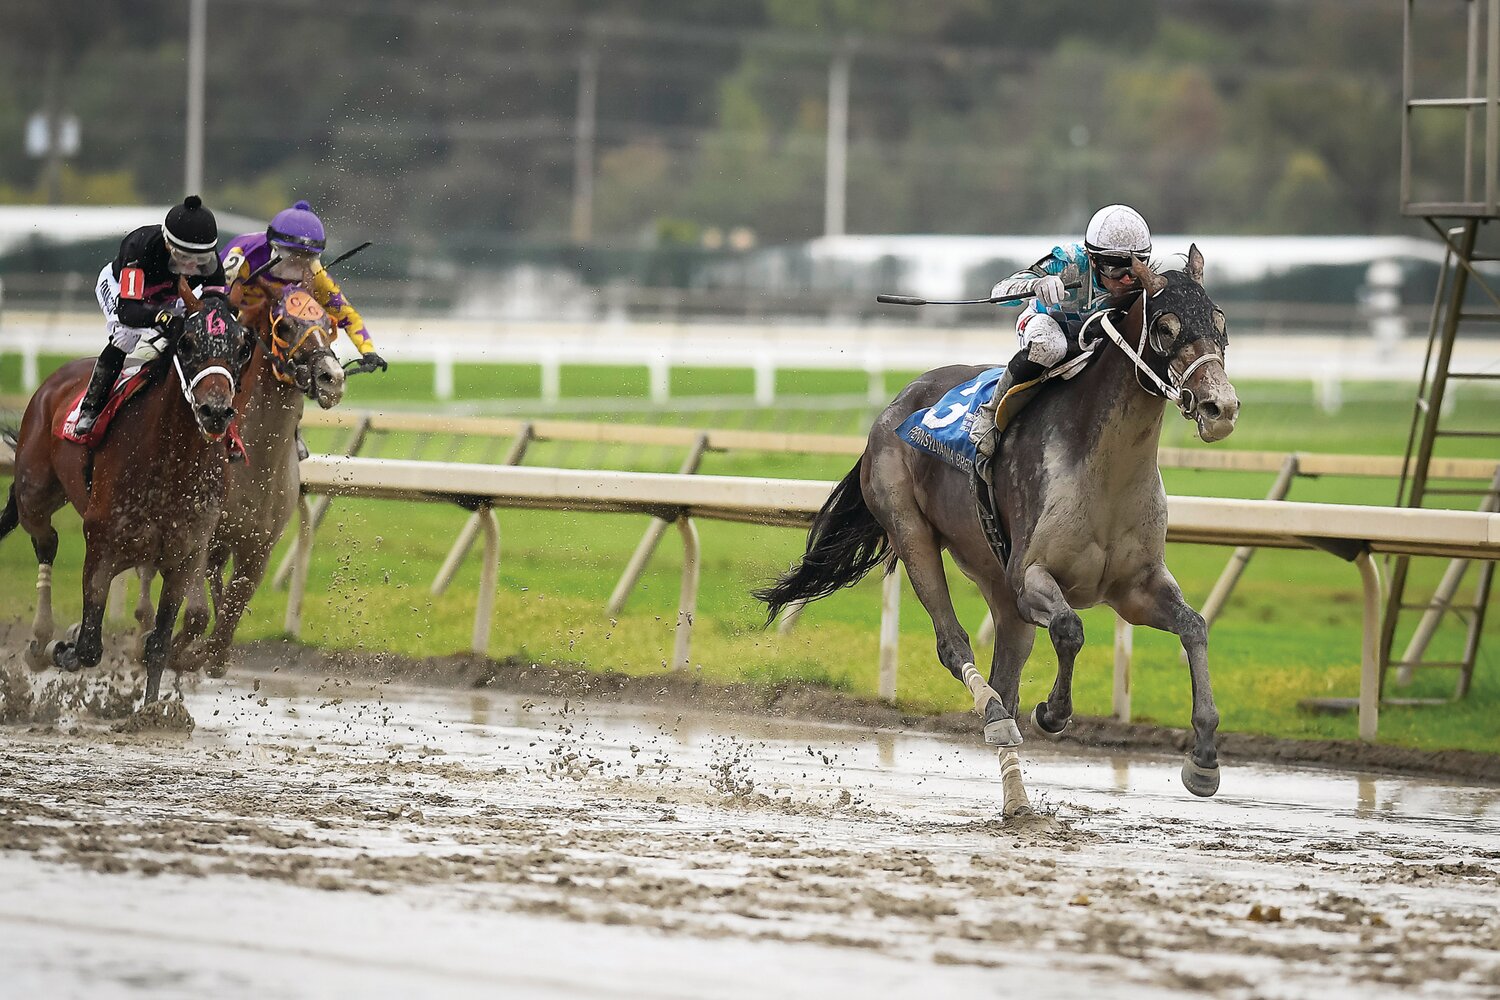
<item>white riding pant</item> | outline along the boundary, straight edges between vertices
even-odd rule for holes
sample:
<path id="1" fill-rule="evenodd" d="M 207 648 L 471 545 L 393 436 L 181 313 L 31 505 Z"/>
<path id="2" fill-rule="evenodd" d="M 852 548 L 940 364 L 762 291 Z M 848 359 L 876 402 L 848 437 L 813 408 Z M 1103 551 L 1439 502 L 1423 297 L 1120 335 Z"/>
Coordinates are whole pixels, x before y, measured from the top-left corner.
<path id="1" fill-rule="evenodd" d="M 126 325 L 117 318 L 120 289 L 118 279 L 114 276 L 112 264 L 106 264 L 102 269 L 96 282 L 96 298 L 106 317 L 106 331 L 111 343 L 126 354 L 130 361 L 144 363 L 157 357 L 165 347 L 165 341 L 160 332 L 154 327 L 139 328 Z"/>
<path id="2" fill-rule="evenodd" d="M 1027 350 L 1027 358 L 1036 363 L 1050 368 L 1062 360 L 1067 353 L 1068 343 L 1066 332 L 1053 317 L 1045 313 L 1026 311 L 1017 320 L 1017 332 L 1020 345 Z"/>

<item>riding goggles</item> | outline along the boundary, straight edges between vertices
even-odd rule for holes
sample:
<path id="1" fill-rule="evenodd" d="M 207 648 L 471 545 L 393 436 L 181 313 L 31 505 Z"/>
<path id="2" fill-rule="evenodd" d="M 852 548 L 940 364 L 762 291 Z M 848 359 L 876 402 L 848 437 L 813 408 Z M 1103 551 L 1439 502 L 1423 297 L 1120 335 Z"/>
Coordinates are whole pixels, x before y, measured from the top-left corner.
<path id="1" fill-rule="evenodd" d="M 286 280 L 306 280 L 310 278 L 319 255 L 316 251 L 297 249 L 277 245 L 274 249 L 277 259 L 270 269 L 273 276 Z"/>
<path id="2" fill-rule="evenodd" d="M 1145 263 L 1147 259 L 1144 255 L 1127 253 L 1096 253 L 1089 255 L 1095 269 L 1101 276 L 1115 280 L 1122 278 L 1128 274 L 1137 261 Z"/>
<path id="3" fill-rule="evenodd" d="M 219 265 L 217 254 L 213 250 L 199 251 L 184 250 L 169 243 L 168 248 L 170 260 L 170 269 L 177 274 L 187 276 L 207 276 L 213 274 Z"/>

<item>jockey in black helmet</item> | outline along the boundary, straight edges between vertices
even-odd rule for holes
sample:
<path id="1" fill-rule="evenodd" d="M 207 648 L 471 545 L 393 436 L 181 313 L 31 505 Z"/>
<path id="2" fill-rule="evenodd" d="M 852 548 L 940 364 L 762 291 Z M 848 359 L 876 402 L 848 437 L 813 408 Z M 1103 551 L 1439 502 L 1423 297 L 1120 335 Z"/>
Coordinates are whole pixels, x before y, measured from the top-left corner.
<path id="1" fill-rule="evenodd" d="M 144 362 L 157 357 L 181 331 L 182 306 L 178 296 L 178 276 L 186 277 L 204 292 L 225 292 L 225 273 L 217 255 L 218 235 L 215 217 L 195 194 L 169 209 L 163 224 L 143 226 L 125 236 L 115 259 L 101 269 L 96 284 L 96 296 L 106 318 L 109 343 L 99 355 L 74 428 L 80 437 L 92 429 L 128 356 Z"/>

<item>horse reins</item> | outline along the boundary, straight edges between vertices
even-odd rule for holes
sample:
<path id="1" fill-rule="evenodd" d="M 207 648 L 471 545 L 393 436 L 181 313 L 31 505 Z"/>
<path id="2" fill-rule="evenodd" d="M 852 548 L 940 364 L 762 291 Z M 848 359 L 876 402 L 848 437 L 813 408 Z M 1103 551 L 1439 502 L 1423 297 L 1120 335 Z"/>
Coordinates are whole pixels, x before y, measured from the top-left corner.
<path id="1" fill-rule="evenodd" d="M 1142 328 L 1139 348 L 1133 348 L 1113 324 L 1105 312 L 1097 313 L 1107 335 L 1132 362 L 1137 371 L 1136 377 L 1139 384 L 1141 373 L 1147 377 L 1163 397 L 1172 401 L 1185 415 L 1190 416 L 1197 410 L 1197 396 L 1186 386 L 1187 380 L 1197 369 L 1210 362 L 1217 362 L 1223 370 L 1223 355 L 1218 352 L 1205 353 L 1188 366 L 1180 375 L 1174 372 L 1167 357 L 1167 375 L 1176 385 L 1170 385 L 1159 376 L 1143 357 L 1148 342 L 1150 327 L 1146 319 L 1146 310 L 1149 294 L 1143 290 L 1142 305 Z"/>

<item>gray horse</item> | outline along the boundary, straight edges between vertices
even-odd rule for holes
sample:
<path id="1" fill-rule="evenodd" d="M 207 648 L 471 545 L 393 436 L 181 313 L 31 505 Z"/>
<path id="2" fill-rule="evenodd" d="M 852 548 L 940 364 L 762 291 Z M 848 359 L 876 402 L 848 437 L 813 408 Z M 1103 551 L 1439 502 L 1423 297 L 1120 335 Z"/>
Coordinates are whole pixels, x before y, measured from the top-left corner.
<path id="1" fill-rule="evenodd" d="M 911 383 L 876 420 L 860 463 L 839 484 L 813 522 L 804 558 L 774 584 L 756 593 L 774 617 L 790 604 L 816 599 L 855 582 L 879 564 L 891 573 L 898 558 L 933 623 L 939 660 L 973 692 L 987 742 L 1006 748 L 1021 744 L 1017 718 L 1020 674 L 1034 644 L 1036 626 L 1047 628 L 1059 666 L 1052 692 L 1032 713 L 1033 728 L 1045 736 L 1060 737 L 1072 714 L 1072 667 L 1085 637 L 1077 609 L 1107 603 L 1126 621 L 1178 634 L 1187 655 L 1192 685 L 1195 746 L 1182 771 L 1183 784 L 1196 795 L 1213 796 L 1220 782 L 1214 736 L 1219 720 L 1210 689 L 1205 620 L 1187 603 L 1164 561 L 1168 506 L 1156 458 L 1166 399 L 1172 397 L 1208 443 L 1232 432 L 1240 405 L 1222 365 L 1227 341 L 1224 317 L 1202 287 L 1203 257 L 1193 245 L 1184 270 L 1158 274 L 1141 262 L 1134 269 L 1146 297 L 1137 295 L 1127 311 L 1106 314 L 1120 347 L 1102 343 L 1088 367 L 1063 386 L 1045 386 L 1006 431 L 992 474 L 994 507 L 1011 545 L 1003 566 L 981 525 L 969 476 L 899 439 L 901 422 L 984 369 L 955 366 L 930 371 Z M 942 557 L 944 548 L 983 594 L 995 619 L 996 639 L 988 683 L 975 671 L 972 645 L 951 604 Z"/>

